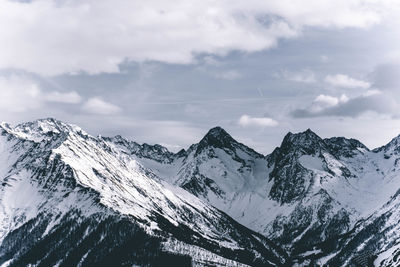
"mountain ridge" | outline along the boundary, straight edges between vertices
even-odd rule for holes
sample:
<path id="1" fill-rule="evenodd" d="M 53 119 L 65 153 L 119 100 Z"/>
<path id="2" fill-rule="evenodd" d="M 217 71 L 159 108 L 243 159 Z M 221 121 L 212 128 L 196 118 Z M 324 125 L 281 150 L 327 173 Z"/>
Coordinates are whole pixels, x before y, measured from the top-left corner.
<path id="1" fill-rule="evenodd" d="M 359 220 L 369 216 L 386 203 L 395 192 L 394 188 L 400 188 L 400 183 L 386 176 L 390 175 L 385 157 L 380 154 L 381 148 L 371 150 L 356 139 L 341 137 L 321 138 L 310 129 L 297 133 L 288 133 L 284 138 L 281 145 L 268 155 L 261 155 L 263 170 L 261 176 L 254 177 L 256 158 L 245 153 L 246 149 L 238 153 L 243 157 L 236 157 L 231 145 L 239 142 L 229 139 L 230 143 L 224 147 L 212 146 L 202 154 L 188 155 L 182 162 L 175 162 L 182 167 L 171 167 L 177 169 L 176 175 L 184 178 L 171 181 L 224 211 L 243 224 L 271 238 L 292 253 L 293 258 L 302 258 L 303 253 L 308 253 L 306 248 L 313 244 L 318 245 L 350 232 Z M 330 262 L 340 250 L 338 245 L 334 248 L 310 254 L 305 259 L 299 260 L 299 264 L 317 264 Z M 371 184 L 381 180 L 387 193 L 383 194 L 374 189 L 374 193 L 370 193 Z M 182 182 L 186 177 L 190 177 L 190 186 Z M 364 200 L 365 192 L 371 196 Z M 245 174 L 240 178 L 236 177 L 238 173 Z"/>
<path id="2" fill-rule="evenodd" d="M 371 150 L 357 140 L 342 137 L 322 138 L 309 129 L 299 133 L 287 133 L 279 147 L 268 155 L 263 155 L 240 143 L 220 127 L 214 127 L 197 143 L 175 154 L 160 145 L 139 144 L 120 137 L 92 137 L 78 127 L 52 119 L 44 119 L 12 127 L 4 123 L 0 125 L 2 155 L 0 205 L 10 217 L 2 217 L 5 226 L 13 218 L 19 218 L 23 225 L 16 224 L 12 230 L 6 227 L 0 232 L 9 254 L 18 249 L 17 240 L 22 226 L 29 230 L 30 213 L 44 229 L 31 228 L 51 241 L 60 239 L 50 230 L 65 231 L 74 218 L 87 222 L 81 226 L 92 228 L 94 239 L 84 241 L 92 244 L 96 237 L 93 221 L 96 217 L 108 229 L 107 236 L 118 230 L 122 214 L 125 227 L 133 227 L 132 238 L 137 234 L 157 245 L 153 252 L 158 258 L 169 257 L 175 261 L 194 261 L 203 265 L 208 257 L 215 258 L 215 263 L 227 262 L 246 263 L 251 265 L 280 264 L 297 264 L 301 266 L 353 266 L 357 254 L 365 252 L 378 256 L 380 266 L 396 265 L 400 235 L 395 231 L 399 205 L 400 175 L 398 151 L 399 143 L 395 137 L 388 145 Z M 13 202 L 12 193 L 19 188 L 32 191 L 32 208 L 19 202 L 18 212 L 13 214 L 7 200 Z M 72 213 L 42 210 L 41 207 L 69 205 L 73 198 L 82 206 L 73 206 Z M 21 264 L 34 256 L 26 254 L 14 262 Z M 139 262 L 141 256 L 151 265 L 153 260 L 142 255 L 127 261 Z M 35 244 L 43 249 L 44 243 L 38 244 L 31 239 L 25 249 L 32 249 L 29 244 Z M 34 257 L 37 262 L 48 262 L 49 258 L 41 254 L 42 258 Z M 0 263 L 10 257 L 0 253 Z M 45 191 L 51 202 L 42 202 Z M 104 213 L 100 207 L 113 210 L 112 214 Z M 87 263 L 93 262 L 98 256 L 91 255 Z M 91 206 L 96 212 L 85 216 Z M 118 244 L 129 242 L 122 236 Z M 53 259 L 60 251 L 52 250 Z M 228 234 L 220 240 L 221 231 Z M 263 256 L 260 260 L 254 257 L 258 253 Z M 158 246 L 167 246 L 167 253 Z M 190 238 L 183 237 L 182 233 L 189 233 Z M 78 189 L 81 183 L 87 189 Z M 70 229 L 71 237 L 77 234 Z M 63 219 L 59 221 L 53 219 L 58 216 Z M 110 237 L 107 242 L 117 242 Z M 165 242 L 165 234 L 171 236 Z M 75 255 L 81 255 L 75 251 L 69 251 Z M 65 176 L 73 179 L 58 179 Z M 219 248 L 212 243 L 220 243 Z M 231 254 L 231 249 L 238 255 Z"/>
<path id="3" fill-rule="evenodd" d="M 0 141 L 3 155 L 10 158 L 10 166 L 6 166 L 1 179 L 0 201 L 2 229 L 0 237 L 0 264 L 6 263 L 10 266 L 33 264 L 37 265 L 62 264 L 60 265 L 78 264 L 77 256 L 83 265 L 104 264 L 118 255 L 128 263 L 135 264 L 155 265 L 161 259 L 168 259 L 176 264 L 180 262 L 190 263 L 191 259 L 199 263 L 204 261 L 235 264 L 240 266 L 244 263 L 260 266 L 285 263 L 286 259 L 282 251 L 267 239 L 239 224 L 223 213 L 179 189 L 164 183 L 149 170 L 132 160 L 128 156 L 117 153 L 102 140 L 85 134 L 77 128 L 68 126 L 60 130 L 58 123 L 50 121 L 47 129 L 43 120 L 27 128 L 29 124 L 16 128 L 14 134 L 10 128 L 1 130 Z M 14 196 L 28 190 L 27 201 L 19 202 Z M 136 238 L 149 244 L 145 251 L 140 252 Z M 21 238 L 27 232 L 31 234 L 21 244 Z M 136 248 L 137 254 L 132 255 L 129 246 Z M 13 157 L 16 148 L 21 153 Z M 180 251 L 183 245 L 188 251 Z M 126 233 L 119 231 L 122 227 Z"/>

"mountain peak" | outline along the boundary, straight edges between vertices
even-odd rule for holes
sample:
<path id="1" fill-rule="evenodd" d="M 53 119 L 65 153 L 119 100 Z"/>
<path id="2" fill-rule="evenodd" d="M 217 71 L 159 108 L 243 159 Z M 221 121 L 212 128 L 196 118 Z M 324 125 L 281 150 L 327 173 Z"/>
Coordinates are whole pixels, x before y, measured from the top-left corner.
<path id="1" fill-rule="evenodd" d="M 237 142 L 222 128 L 218 126 L 209 130 L 207 134 L 203 137 L 201 141 L 199 142 L 198 151 L 205 147 L 212 146 L 212 147 L 225 148 L 232 148 L 232 144 Z"/>
<path id="2" fill-rule="evenodd" d="M 215 127 L 210 129 L 206 135 L 207 137 L 207 135 L 211 135 L 215 137 L 222 136 L 230 136 L 222 127 L 218 126 Z"/>
<path id="3" fill-rule="evenodd" d="M 87 135 L 80 127 L 57 120 L 53 118 L 46 118 L 44 119 L 40 119 L 30 122 L 23 123 L 19 124 L 13 128 L 9 127 L 10 131 L 11 131 L 19 137 L 35 141 L 40 141 L 49 137 L 55 134 L 67 133 L 72 132 L 78 132 Z"/>
<path id="4" fill-rule="evenodd" d="M 295 133 L 294 134 L 290 132 L 285 136 L 283 141 L 284 143 L 288 142 L 293 143 L 303 143 L 318 142 L 323 140 L 315 133 L 309 128 L 306 131 Z"/>
<path id="5" fill-rule="evenodd" d="M 30 122 L 26 122 L 19 124 L 14 128 L 17 129 L 21 129 L 26 128 L 37 129 L 42 131 L 47 130 L 56 130 L 64 128 L 66 128 L 69 126 L 68 124 L 56 119 L 52 118 L 44 118 L 42 119 L 38 119 Z"/>
<path id="6" fill-rule="evenodd" d="M 306 129 L 308 130 L 301 132 L 293 134 L 294 133 L 289 132 L 284 138 L 280 147 L 280 149 L 287 152 L 292 150 L 294 149 L 296 150 L 301 149 L 304 153 L 309 154 L 314 154 L 321 149 L 318 149 L 325 144 L 324 143 L 322 139 L 315 133 L 310 129 Z"/>

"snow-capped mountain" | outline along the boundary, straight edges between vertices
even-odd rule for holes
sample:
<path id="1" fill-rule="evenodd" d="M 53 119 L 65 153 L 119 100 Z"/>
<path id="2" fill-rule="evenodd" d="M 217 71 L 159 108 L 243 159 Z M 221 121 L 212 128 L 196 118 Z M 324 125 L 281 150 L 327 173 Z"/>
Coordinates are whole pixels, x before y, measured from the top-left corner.
<path id="1" fill-rule="evenodd" d="M 177 185 L 223 211 L 245 226 L 270 238 L 287 251 L 294 263 L 306 266 L 319 265 L 341 266 L 354 264 L 354 257 L 367 250 L 372 256 L 380 254 L 378 260 L 386 257 L 384 262 L 392 262 L 400 252 L 400 247 L 395 226 L 398 222 L 396 208 L 399 204 L 400 174 L 398 170 L 400 149 L 399 137 L 385 146 L 371 151 L 359 141 L 342 137 L 323 139 L 310 130 L 298 134 L 287 133 L 280 146 L 267 156 L 262 155 L 235 140 L 219 126 L 210 130 L 200 142 L 176 154 L 168 154 L 168 160 L 163 162 L 149 156 L 143 157 L 144 151 L 138 153 L 123 144 L 112 139 L 105 140 L 110 146 L 131 156 L 171 184 Z M 381 231 L 390 232 L 384 235 Z"/>
<path id="2" fill-rule="evenodd" d="M 361 220 L 357 222 L 353 229 L 338 240 L 338 244 L 342 247 L 341 251 L 334 256 L 330 261 L 341 263 L 344 265 L 348 263 L 351 252 L 364 253 L 368 253 L 373 254 L 374 266 L 400 266 L 400 189 L 398 184 L 400 168 L 399 169 L 400 155 L 400 135 L 386 145 L 377 149 L 373 150 L 376 162 L 378 162 L 376 171 L 382 174 L 381 180 L 371 183 L 368 191 L 365 191 L 365 199 L 371 198 L 375 195 L 381 199 L 379 200 L 388 199 L 386 203 Z"/>
<path id="3" fill-rule="evenodd" d="M 156 173 L 141 164 L 129 155 L 117 150 L 103 139 L 90 136 L 78 127 L 70 125 L 51 119 L 45 119 L 12 127 L 3 123 L 0 129 L 1 180 L 0 193 L 0 266 L 15 266 L 161 266 L 219 265 L 226 266 L 279 266 L 287 263 L 287 254 L 265 237 L 241 225 L 222 212 L 182 189 L 164 182 Z M 175 156 L 159 146 L 138 145 L 130 143 L 129 147 L 138 157 L 149 158 L 161 164 L 172 162 L 163 156 Z"/>
<path id="4" fill-rule="evenodd" d="M 160 145 L 139 144 L 120 137 L 92 137 L 78 127 L 50 119 L 44 119 L 12 127 L 4 122 L 0 127 L 0 266 L 111 266 L 125 265 L 154 266 L 293 266 L 355 266 L 374 262 L 376 266 L 397 266 L 400 261 L 400 230 L 398 224 L 400 216 L 400 137 L 394 138 L 389 144 L 371 151 L 357 140 L 338 137 L 323 139 L 310 130 L 285 136 L 281 145 L 268 155 L 263 155 L 238 142 L 220 127 L 213 128 L 197 143 L 175 154 Z"/>

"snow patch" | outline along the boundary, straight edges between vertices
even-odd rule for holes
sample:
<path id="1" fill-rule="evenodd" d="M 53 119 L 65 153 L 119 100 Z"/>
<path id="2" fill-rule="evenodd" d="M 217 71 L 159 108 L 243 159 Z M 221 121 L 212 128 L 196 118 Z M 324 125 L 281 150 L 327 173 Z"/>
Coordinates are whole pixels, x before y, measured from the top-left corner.
<path id="1" fill-rule="evenodd" d="M 304 167 L 311 170 L 324 171 L 323 163 L 321 159 L 321 158 L 313 156 L 307 155 L 302 155 L 299 159 L 300 164 Z"/>

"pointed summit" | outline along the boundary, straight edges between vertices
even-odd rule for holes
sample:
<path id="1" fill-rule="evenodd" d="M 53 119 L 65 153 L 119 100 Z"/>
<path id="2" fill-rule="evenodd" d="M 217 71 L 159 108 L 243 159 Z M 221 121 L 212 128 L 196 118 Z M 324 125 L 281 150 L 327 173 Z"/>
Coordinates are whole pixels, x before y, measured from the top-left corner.
<path id="1" fill-rule="evenodd" d="M 215 137 L 220 136 L 227 136 L 231 137 L 230 136 L 222 127 L 218 126 L 215 127 L 210 129 L 206 135 L 206 136 L 211 135 Z"/>
<path id="2" fill-rule="evenodd" d="M 218 148 L 232 148 L 232 144 L 237 143 L 237 141 L 232 138 L 224 129 L 218 126 L 209 130 L 208 132 L 199 143 L 197 149 L 198 151 L 206 147 L 210 146 Z"/>
<path id="3" fill-rule="evenodd" d="M 285 149 L 286 150 L 294 148 L 301 148 L 307 152 L 315 152 L 313 148 L 319 147 L 323 144 L 323 140 L 316 134 L 310 129 L 307 129 L 306 131 L 294 134 L 290 132 L 285 136 L 283 140 L 281 145 L 281 149 Z"/>
<path id="4" fill-rule="evenodd" d="M 234 155 L 238 149 L 249 155 L 253 157 L 260 158 L 264 157 L 263 155 L 257 152 L 243 144 L 237 141 L 228 133 L 221 127 L 217 126 L 209 130 L 207 134 L 203 137 L 199 143 L 192 146 L 189 150 L 195 148 L 197 154 L 201 153 L 204 149 L 209 148 L 219 148 L 226 151 L 229 155 Z"/>
<path id="5" fill-rule="evenodd" d="M 304 139 L 302 140 L 311 139 L 320 139 L 320 137 L 309 128 L 308 129 L 302 132 L 296 133 L 294 134 L 290 132 L 284 137 L 284 140 L 288 138 L 290 138 L 293 140 Z"/>

